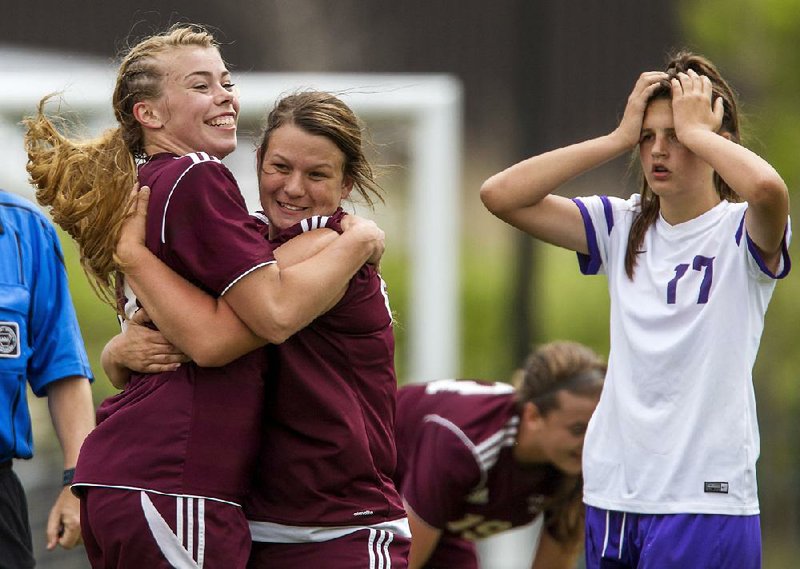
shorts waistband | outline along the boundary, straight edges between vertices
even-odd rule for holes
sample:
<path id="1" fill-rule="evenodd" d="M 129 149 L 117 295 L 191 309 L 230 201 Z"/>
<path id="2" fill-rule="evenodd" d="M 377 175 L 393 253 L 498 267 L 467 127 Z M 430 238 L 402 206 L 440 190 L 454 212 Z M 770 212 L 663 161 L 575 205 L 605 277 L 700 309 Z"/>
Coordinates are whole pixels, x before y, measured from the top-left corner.
<path id="1" fill-rule="evenodd" d="M 0 470 L 3 470 L 10 469 L 12 466 L 13 461 L 11 460 L 6 460 L 8 461 L 0 462 Z"/>

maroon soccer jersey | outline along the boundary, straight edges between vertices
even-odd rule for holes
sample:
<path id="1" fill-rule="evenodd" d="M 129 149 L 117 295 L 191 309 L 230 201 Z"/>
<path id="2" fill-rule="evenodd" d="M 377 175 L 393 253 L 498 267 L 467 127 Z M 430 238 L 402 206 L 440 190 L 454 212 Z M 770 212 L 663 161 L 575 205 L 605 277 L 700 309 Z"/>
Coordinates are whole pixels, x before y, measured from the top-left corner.
<path id="1" fill-rule="evenodd" d="M 366 264 L 351 280 L 344 296 L 333 308 L 279 346 L 272 347 L 262 448 L 259 459 L 259 469 L 254 489 L 244 506 L 250 522 L 265 522 L 293 526 L 367 526 L 406 517 L 392 479 L 396 461 L 394 430 L 396 386 L 392 321 L 383 281 L 372 266 Z M 302 230 L 296 225 L 273 240 L 276 246 Z M 332 228 L 342 215 L 340 211 L 328 221 L 327 226 Z M 270 541 L 268 537 L 253 530 L 254 540 Z M 318 221 L 300 224 L 304 229 L 319 226 Z"/>
<path id="2" fill-rule="evenodd" d="M 173 372 L 157 374 L 133 374 L 126 390 L 104 402 L 97 411 L 98 426 L 83 443 L 75 478 L 76 484 L 152 490 L 165 493 L 194 495 L 240 503 L 249 485 L 260 435 L 265 359 L 264 350 L 255 350 L 222 368 L 203 368 L 188 362 Z M 217 160 L 199 152 L 181 157 L 170 154 L 157 154 L 139 169 L 139 182 L 152 188 L 147 219 L 147 247 L 176 272 L 217 297 L 246 273 L 274 261 L 272 250 L 247 210 L 232 174 Z"/>
<path id="3" fill-rule="evenodd" d="M 413 511 L 429 525 L 444 531 L 443 538 L 479 539 L 530 522 L 546 508 L 550 498 L 561 492 L 569 481 L 552 466 L 519 464 L 512 455 L 520 420 L 513 390 L 508 384 L 469 381 L 441 380 L 422 385 L 405 386 L 398 391 L 397 440 L 398 462 L 396 481 L 403 497 Z"/>

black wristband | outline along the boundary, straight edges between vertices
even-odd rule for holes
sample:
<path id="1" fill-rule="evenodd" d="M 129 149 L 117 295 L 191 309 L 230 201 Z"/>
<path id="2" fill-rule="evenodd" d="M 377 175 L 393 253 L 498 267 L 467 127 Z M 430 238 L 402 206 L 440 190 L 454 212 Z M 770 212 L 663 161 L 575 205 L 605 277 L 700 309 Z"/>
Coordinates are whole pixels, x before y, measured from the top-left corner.
<path id="1" fill-rule="evenodd" d="M 63 486 L 67 486 L 72 484 L 74 477 L 75 472 L 75 468 L 70 468 L 63 471 Z"/>

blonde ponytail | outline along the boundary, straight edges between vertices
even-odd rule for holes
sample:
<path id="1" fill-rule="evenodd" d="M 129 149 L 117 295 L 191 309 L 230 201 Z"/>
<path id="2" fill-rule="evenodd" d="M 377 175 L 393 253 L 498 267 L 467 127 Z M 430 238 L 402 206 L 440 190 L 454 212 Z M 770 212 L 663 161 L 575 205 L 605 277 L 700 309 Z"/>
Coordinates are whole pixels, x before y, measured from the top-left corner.
<path id="1" fill-rule="evenodd" d="M 130 192 L 136 180 L 136 166 L 119 128 L 108 130 L 98 138 L 77 142 L 67 138 L 44 112 L 45 105 L 53 96 L 49 95 L 40 101 L 36 115 L 23 120 L 26 130 L 24 141 L 28 157 L 27 169 L 31 184 L 37 188 L 36 197 L 38 202 L 49 209 L 54 221 L 78 243 L 82 265 L 95 291 L 103 301 L 115 306 L 114 274 L 120 269 L 114 260 L 114 252 L 126 211 Z"/>

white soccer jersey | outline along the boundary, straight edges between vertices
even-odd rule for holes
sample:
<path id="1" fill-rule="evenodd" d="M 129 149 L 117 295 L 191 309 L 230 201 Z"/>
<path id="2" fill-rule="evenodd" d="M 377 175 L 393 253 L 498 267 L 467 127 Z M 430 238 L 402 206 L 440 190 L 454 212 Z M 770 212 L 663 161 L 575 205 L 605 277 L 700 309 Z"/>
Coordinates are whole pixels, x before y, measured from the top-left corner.
<path id="1" fill-rule="evenodd" d="M 743 226 L 747 204 L 724 202 L 695 219 L 671 227 L 661 216 L 646 234 L 632 282 L 625 273 L 624 260 L 631 223 L 640 206 L 638 193 L 627 200 L 598 196 L 574 199 L 583 215 L 590 255 L 578 255 L 583 274 L 607 273 L 611 303 L 610 330 L 611 337 L 608 373 L 599 405 L 589 425 L 584 449 L 584 502 L 600 508 L 641 513 L 698 513 L 747 515 L 759 513 L 755 465 L 760 451 L 752 373 L 763 327 L 764 316 L 777 279 L 787 275 L 790 265 L 787 248 L 790 238 L 788 223 L 779 271 L 775 276 L 765 267 Z"/>

